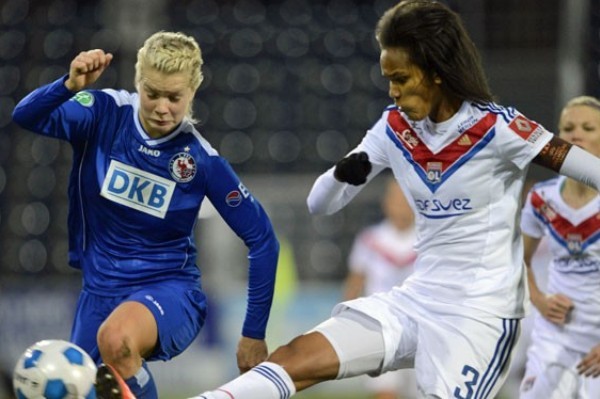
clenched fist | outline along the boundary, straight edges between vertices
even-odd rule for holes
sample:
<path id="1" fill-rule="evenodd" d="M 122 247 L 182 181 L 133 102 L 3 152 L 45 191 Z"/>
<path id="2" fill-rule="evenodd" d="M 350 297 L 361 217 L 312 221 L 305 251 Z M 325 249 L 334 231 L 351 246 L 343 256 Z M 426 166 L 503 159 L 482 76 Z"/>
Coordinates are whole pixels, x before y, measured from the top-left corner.
<path id="1" fill-rule="evenodd" d="M 334 172 L 334 177 L 339 181 L 348 183 L 354 185 L 361 185 L 365 183 L 370 172 L 371 172 L 372 166 L 369 160 L 367 152 L 360 152 L 351 154 L 341 160 L 336 164 Z"/>
<path id="2" fill-rule="evenodd" d="M 106 53 L 102 50 L 98 49 L 91 50 L 82 52 L 75 57 L 71 62 L 69 72 L 69 76 L 65 82 L 65 87 L 72 92 L 77 92 L 89 86 L 95 82 L 109 65 L 113 58 L 112 53 Z"/>

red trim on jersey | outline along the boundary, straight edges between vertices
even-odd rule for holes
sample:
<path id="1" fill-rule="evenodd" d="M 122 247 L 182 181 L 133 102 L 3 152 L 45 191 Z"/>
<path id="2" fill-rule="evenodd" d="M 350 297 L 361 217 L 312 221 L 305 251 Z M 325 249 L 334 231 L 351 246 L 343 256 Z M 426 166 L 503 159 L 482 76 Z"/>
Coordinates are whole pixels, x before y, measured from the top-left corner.
<path id="1" fill-rule="evenodd" d="M 215 390 L 221 392 L 222 392 L 229 396 L 231 399 L 235 399 L 233 395 L 230 392 L 220 388 Z"/>
<path id="2" fill-rule="evenodd" d="M 423 170 L 431 169 L 432 163 L 437 163 L 436 169 L 441 170 L 441 174 L 445 171 L 460 158 L 477 145 L 495 124 L 497 117 L 494 113 L 489 113 L 470 128 L 462 133 L 453 141 L 436 154 L 433 154 L 425 144 L 421 140 L 409 124 L 397 109 L 389 113 L 388 120 L 388 124 L 405 149 L 410 153 L 413 160 L 421 166 Z"/>
<path id="3" fill-rule="evenodd" d="M 566 240 L 571 236 L 576 235 L 580 236 L 582 242 L 586 240 L 600 231 L 600 213 L 597 213 L 577 225 L 574 225 L 568 220 L 554 210 L 544 199 L 540 194 L 533 190 L 530 201 L 535 211 L 544 218 L 546 222 L 550 225 L 556 233 Z"/>

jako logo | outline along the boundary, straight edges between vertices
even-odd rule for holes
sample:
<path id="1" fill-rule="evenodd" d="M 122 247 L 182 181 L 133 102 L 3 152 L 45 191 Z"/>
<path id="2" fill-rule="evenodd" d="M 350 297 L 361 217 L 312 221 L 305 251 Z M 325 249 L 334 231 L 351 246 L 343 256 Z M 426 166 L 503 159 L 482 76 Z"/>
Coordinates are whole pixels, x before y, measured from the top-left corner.
<path id="1" fill-rule="evenodd" d="M 165 217 L 175 188 L 176 183 L 172 181 L 125 164 L 115 160 L 112 160 L 102 186 L 101 195 L 106 198 L 117 203 L 162 219 Z"/>
<path id="2" fill-rule="evenodd" d="M 159 157 L 161 153 L 160 150 L 154 149 L 150 149 L 144 146 L 145 145 L 140 145 L 138 149 L 138 151 L 145 154 L 150 155 L 154 157 Z"/>

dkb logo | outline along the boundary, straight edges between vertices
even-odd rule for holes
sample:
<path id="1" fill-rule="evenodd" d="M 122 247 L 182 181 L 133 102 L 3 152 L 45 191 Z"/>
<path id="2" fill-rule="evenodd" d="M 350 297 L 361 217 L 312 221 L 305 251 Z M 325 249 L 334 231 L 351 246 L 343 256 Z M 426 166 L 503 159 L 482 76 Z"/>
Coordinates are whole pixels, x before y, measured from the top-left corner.
<path id="1" fill-rule="evenodd" d="M 172 197 L 176 183 L 172 181 L 122 163 L 116 160 L 112 160 L 105 178 L 101 192 L 102 196 L 110 200 L 120 204 L 157 217 L 164 219 Z"/>

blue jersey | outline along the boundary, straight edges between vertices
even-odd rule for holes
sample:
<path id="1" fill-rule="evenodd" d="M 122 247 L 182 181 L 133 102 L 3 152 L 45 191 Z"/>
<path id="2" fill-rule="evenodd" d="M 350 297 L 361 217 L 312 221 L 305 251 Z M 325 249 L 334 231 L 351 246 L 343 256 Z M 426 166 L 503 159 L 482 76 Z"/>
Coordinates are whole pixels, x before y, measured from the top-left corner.
<path id="1" fill-rule="evenodd" d="M 186 118 L 170 135 L 156 139 L 149 138 L 142 127 L 138 117 L 139 99 L 137 93 L 111 90 L 96 90 L 82 91 L 74 95 L 64 86 L 65 77 L 32 92 L 19 103 L 12 114 L 15 122 L 36 133 L 69 141 L 73 149 L 73 164 L 69 185 L 69 264 L 82 269 L 84 289 L 99 295 L 123 295 L 140 286 L 170 280 L 198 285 L 201 273 L 196 265 L 196 249 L 193 231 L 203 198 L 208 198 L 225 221 L 249 248 L 249 300 L 243 335 L 254 338 L 263 338 L 271 304 L 279 246 L 269 219 L 259 203 L 244 186 L 227 161 L 219 155 Z"/>

